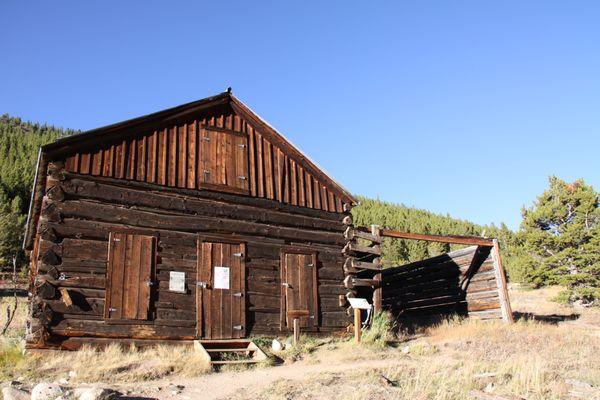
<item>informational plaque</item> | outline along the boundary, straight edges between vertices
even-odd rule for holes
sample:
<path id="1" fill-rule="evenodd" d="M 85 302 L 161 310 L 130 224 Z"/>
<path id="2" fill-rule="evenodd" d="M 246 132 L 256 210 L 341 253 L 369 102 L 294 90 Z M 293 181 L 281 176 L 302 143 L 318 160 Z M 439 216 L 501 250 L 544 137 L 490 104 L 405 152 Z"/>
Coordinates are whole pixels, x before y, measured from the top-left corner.
<path id="1" fill-rule="evenodd" d="M 352 308 L 357 309 L 369 309 L 372 307 L 371 306 L 366 299 L 362 298 L 348 298 L 348 302 L 349 301 Z"/>
<path id="2" fill-rule="evenodd" d="M 214 289 L 230 289 L 230 268 L 226 267 L 218 266 L 214 266 Z"/>
<path id="3" fill-rule="evenodd" d="M 176 292 L 185 293 L 186 290 L 185 285 L 185 273 L 183 272 L 170 271 L 169 290 L 172 291 Z"/>

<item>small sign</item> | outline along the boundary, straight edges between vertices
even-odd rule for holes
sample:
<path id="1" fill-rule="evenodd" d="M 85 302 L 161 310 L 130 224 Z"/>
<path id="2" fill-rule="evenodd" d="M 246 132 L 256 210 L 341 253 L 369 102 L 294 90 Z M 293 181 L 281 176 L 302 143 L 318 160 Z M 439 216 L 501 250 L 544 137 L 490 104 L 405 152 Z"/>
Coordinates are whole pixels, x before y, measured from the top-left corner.
<path id="1" fill-rule="evenodd" d="M 230 268 L 226 267 L 218 266 L 214 266 L 214 289 L 230 289 Z"/>
<path id="2" fill-rule="evenodd" d="M 185 273 L 183 272 L 170 271 L 169 290 L 170 291 L 185 293 L 186 290 L 185 285 Z"/>
<path id="3" fill-rule="evenodd" d="M 357 309 L 362 309 L 367 310 L 371 308 L 371 306 L 366 299 L 362 298 L 348 298 L 348 302 L 349 301 L 352 308 Z"/>

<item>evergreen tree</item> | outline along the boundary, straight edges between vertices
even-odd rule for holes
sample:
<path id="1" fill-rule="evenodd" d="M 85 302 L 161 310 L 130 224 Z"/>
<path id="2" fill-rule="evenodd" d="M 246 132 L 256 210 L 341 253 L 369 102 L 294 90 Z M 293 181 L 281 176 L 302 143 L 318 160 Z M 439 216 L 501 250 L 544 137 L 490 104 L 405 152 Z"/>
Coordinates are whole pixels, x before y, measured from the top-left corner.
<path id="1" fill-rule="evenodd" d="M 21 246 L 24 228 L 35 171 L 39 147 L 62 136 L 73 134 L 74 130 L 65 130 L 49 126 L 30 123 L 4 114 L 0 118 L 0 270 L 12 266 L 12 258 L 16 256 L 22 264 L 23 260 Z"/>
<path id="2" fill-rule="evenodd" d="M 588 303 L 600 300 L 600 220 L 599 193 L 580 179 L 570 184 L 554 176 L 549 178 L 549 187 L 537 200 L 531 208 L 522 210 L 523 218 L 519 234 L 519 239 L 523 252 L 519 257 L 518 275 L 520 279 L 538 286 L 555 284 L 566 285 L 569 289 L 565 296 L 571 301 L 578 300 Z"/>

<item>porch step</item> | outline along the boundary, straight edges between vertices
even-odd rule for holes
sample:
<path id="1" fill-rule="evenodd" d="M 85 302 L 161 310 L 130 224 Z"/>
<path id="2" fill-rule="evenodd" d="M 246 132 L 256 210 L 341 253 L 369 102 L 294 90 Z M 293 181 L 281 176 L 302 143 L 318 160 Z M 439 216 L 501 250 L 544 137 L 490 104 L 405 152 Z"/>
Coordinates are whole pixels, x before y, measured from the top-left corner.
<path id="1" fill-rule="evenodd" d="M 239 364 L 249 364 L 261 362 L 267 359 L 266 354 L 254 343 L 250 340 L 246 339 L 234 339 L 230 340 L 198 340 L 194 341 L 194 349 L 198 352 L 212 365 Z"/>

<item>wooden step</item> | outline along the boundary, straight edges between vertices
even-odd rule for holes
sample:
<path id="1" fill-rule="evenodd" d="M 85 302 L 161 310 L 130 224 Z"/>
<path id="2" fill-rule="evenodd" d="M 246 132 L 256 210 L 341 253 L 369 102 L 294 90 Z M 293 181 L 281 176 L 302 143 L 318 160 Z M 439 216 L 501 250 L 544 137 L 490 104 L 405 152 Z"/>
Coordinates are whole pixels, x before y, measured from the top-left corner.
<path id="1" fill-rule="evenodd" d="M 261 362 L 267 359 L 266 355 L 253 341 L 246 339 L 236 339 L 232 340 L 198 340 L 194 341 L 194 349 L 212 365 L 233 364 L 249 364 Z M 245 358 L 230 360 L 221 360 L 222 356 L 226 354 L 238 354 L 240 353 L 245 353 Z M 240 358 L 244 356 L 240 354 Z"/>
<path id="2" fill-rule="evenodd" d="M 241 349 L 235 348 L 205 348 L 207 352 L 211 353 L 214 352 L 253 352 L 256 350 L 245 348 L 239 348 Z"/>

